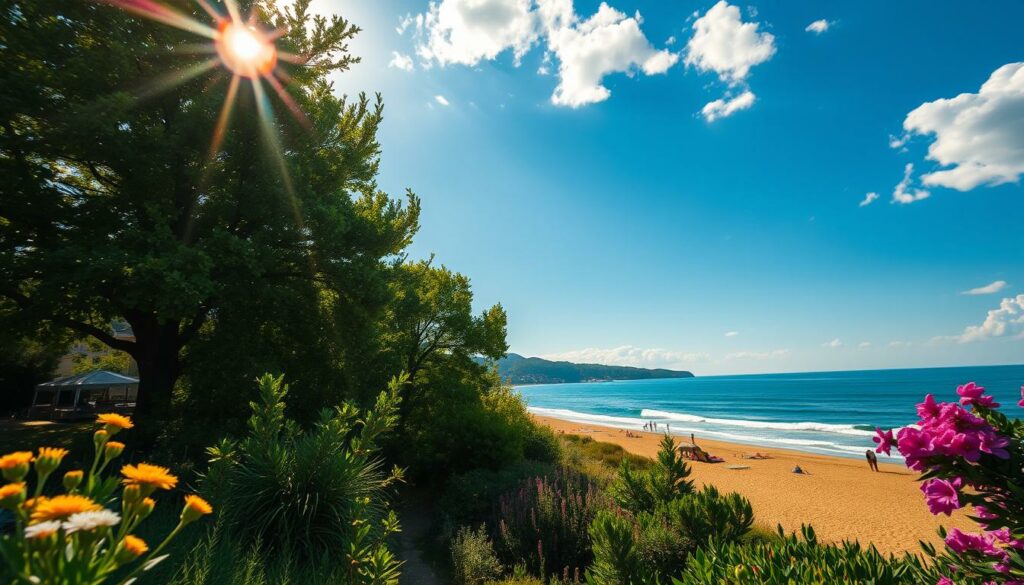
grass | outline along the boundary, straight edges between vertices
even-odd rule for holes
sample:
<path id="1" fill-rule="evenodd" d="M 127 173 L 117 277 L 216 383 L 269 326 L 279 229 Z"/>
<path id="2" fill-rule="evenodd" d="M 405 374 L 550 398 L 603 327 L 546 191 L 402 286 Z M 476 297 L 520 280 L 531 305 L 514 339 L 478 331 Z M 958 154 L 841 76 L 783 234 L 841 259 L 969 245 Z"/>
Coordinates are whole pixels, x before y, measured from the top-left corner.
<path id="1" fill-rule="evenodd" d="M 633 470 L 647 470 L 654 462 L 649 458 L 630 453 L 621 446 L 607 442 L 595 441 L 593 437 L 567 434 L 559 436 L 562 455 L 562 461 L 564 465 L 571 467 L 597 481 L 602 485 L 607 485 L 614 477 L 623 460 L 628 460 Z"/>

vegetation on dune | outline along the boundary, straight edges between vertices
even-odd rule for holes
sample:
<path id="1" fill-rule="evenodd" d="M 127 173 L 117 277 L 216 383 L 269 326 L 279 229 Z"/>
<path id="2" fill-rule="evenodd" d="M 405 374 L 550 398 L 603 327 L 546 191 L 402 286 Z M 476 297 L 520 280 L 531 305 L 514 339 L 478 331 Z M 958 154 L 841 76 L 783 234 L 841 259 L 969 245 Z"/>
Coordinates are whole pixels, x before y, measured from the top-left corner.
<path id="1" fill-rule="evenodd" d="M 580 364 L 563 361 L 552 361 L 534 357 L 527 357 L 511 353 L 497 362 L 499 374 L 514 384 L 572 383 L 576 382 L 673 378 L 686 378 L 693 377 L 692 372 L 664 369 L 650 369 L 626 366 L 618 366 L 598 364 Z"/>

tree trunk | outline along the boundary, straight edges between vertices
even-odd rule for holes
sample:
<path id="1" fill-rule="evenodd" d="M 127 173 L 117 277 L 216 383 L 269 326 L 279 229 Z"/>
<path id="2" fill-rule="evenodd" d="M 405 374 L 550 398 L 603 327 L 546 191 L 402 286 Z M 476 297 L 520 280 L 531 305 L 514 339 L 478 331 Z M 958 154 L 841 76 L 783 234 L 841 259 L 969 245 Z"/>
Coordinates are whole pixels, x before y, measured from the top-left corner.
<path id="1" fill-rule="evenodd" d="M 136 438 L 145 446 L 153 446 L 162 428 L 162 422 L 170 418 L 173 390 L 181 370 L 179 354 L 181 347 L 179 332 L 179 323 L 175 321 L 158 323 L 154 317 L 130 320 L 136 339 L 136 345 L 133 357 L 137 363 L 139 371 L 139 383 L 134 418 L 136 425 Z"/>

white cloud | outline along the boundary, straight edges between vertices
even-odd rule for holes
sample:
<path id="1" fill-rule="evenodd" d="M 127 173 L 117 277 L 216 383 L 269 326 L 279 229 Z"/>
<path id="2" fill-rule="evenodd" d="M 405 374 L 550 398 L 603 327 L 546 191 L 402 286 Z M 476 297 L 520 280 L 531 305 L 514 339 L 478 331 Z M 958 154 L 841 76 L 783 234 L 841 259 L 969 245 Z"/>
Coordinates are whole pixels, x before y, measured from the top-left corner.
<path id="1" fill-rule="evenodd" d="M 668 38 L 665 43 L 666 46 L 670 46 L 675 44 L 677 42 L 677 38 L 673 35 Z"/>
<path id="2" fill-rule="evenodd" d="M 804 31 L 815 33 L 813 34 L 819 35 L 827 31 L 830 27 L 832 23 L 825 19 L 820 19 L 808 24 Z"/>
<path id="3" fill-rule="evenodd" d="M 776 52 L 773 34 L 758 31 L 759 23 L 743 22 L 739 8 L 721 0 L 695 21 L 692 26 L 694 33 L 686 46 L 685 63 L 703 72 L 714 72 L 720 79 L 731 87 L 742 87 L 743 91 L 736 97 L 726 96 L 708 103 L 702 109 L 702 115 L 710 122 L 751 107 L 756 97 L 746 86 L 746 81 L 752 67 L 770 59 Z"/>
<path id="4" fill-rule="evenodd" d="M 963 295 L 984 295 L 997 293 L 1005 288 L 1009 284 L 1005 281 L 1001 280 L 997 280 L 987 285 L 970 289 L 960 293 Z"/>
<path id="5" fill-rule="evenodd" d="M 717 119 L 726 117 L 738 111 L 750 108 L 754 103 L 756 99 L 755 95 L 749 90 L 745 90 L 739 95 L 730 99 L 721 98 L 708 103 L 702 108 L 701 113 L 707 122 L 712 122 Z"/>
<path id="6" fill-rule="evenodd" d="M 413 17 L 409 12 L 406 15 L 399 18 L 399 23 L 396 27 L 396 33 L 399 35 L 404 35 L 405 31 L 412 25 L 416 22 L 419 17 Z"/>
<path id="7" fill-rule="evenodd" d="M 725 337 L 734 337 L 739 335 L 739 332 L 737 331 L 730 331 L 725 333 Z"/>
<path id="8" fill-rule="evenodd" d="M 866 349 L 871 347 L 873 343 L 866 341 L 865 341 L 858 344 L 858 348 L 862 349 Z"/>
<path id="9" fill-rule="evenodd" d="M 434 98 L 437 103 L 441 105 L 446 107 L 450 105 L 450 103 L 444 96 L 440 95 L 435 95 Z"/>
<path id="10" fill-rule="evenodd" d="M 1024 294 L 1002 299 L 999 308 L 988 311 L 986 318 L 981 325 L 974 325 L 966 327 L 964 331 L 957 339 L 960 343 L 965 343 L 1006 336 L 1015 336 L 1024 339 Z"/>
<path id="11" fill-rule="evenodd" d="M 822 347 L 833 348 L 840 348 L 843 344 L 839 338 L 836 338 L 828 342 L 822 344 Z"/>
<path id="12" fill-rule="evenodd" d="M 679 367 L 686 364 L 710 362 L 710 355 L 703 352 L 689 352 L 673 351 L 657 348 L 649 349 L 626 345 L 613 348 L 588 348 L 543 355 L 539 357 L 550 360 L 567 361 L 578 363 L 593 363 L 609 365 L 621 365 L 650 368 Z"/>
<path id="13" fill-rule="evenodd" d="M 770 59 L 776 51 L 773 34 L 765 32 L 758 32 L 759 24 L 742 22 L 739 8 L 728 4 L 725 0 L 721 0 L 693 23 L 694 33 L 687 45 L 686 64 L 694 67 L 703 72 L 714 71 L 723 81 L 733 84 L 745 81 L 752 67 Z"/>
<path id="14" fill-rule="evenodd" d="M 537 39 L 536 19 L 529 0 L 442 0 L 430 3 L 427 13 L 417 16 L 417 28 L 421 41 L 417 47 L 417 54 L 426 62 L 435 62 L 441 65 L 456 64 L 475 66 L 482 60 L 491 60 L 505 50 L 512 50 L 517 62 L 531 47 Z"/>
<path id="15" fill-rule="evenodd" d="M 678 55 L 665 50 L 655 50 L 640 28 L 641 18 L 639 12 L 630 17 L 602 2 L 597 12 L 585 20 L 580 20 L 575 13 L 571 0 L 540 0 L 538 10 L 547 39 L 548 48 L 559 60 L 559 83 L 551 98 L 552 103 L 574 108 L 608 99 L 612 93 L 603 84 L 604 76 L 616 72 L 631 73 L 638 70 L 647 75 L 663 74 L 678 61 Z"/>
<path id="16" fill-rule="evenodd" d="M 930 194 L 929 190 L 911 188 L 910 185 L 912 179 L 913 167 L 913 163 L 907 163 L 905 167 L 903 179 L 898 183 L 893 192 L 892 199 L 892 203 L 908 204 L 928 198 Z"/>
<path id="17" fill-rule="evenodd" d="M 392 58 L 388 64 L 388 67 L 399 69 L 405 71 L 411 71 L 415 68 L 411 56 L 406 55 L 396 51 L 392 51 Z"/>
<path id="18" fill-rule="evenodd" d="M 769 351 L 745 351 L 733 352 L 725 355 L 721 362 L 727 362 L 741 360 L 763 360 L 785 358 L 790 354 L 789 349 L 776 349 Z"/>
<path id="19" fill-rule="evenodd" d="M 546 60 L 538 69 L 538 74 L 547 75 L 555 69 L 548 64 L 551 56 L 557 57 L 559 82 L 551 98 L 552 103 L 573 108 L 606 100 L 612 92 L 602 84 L 604 77 L 612 73 L 633 74 L 638 71 L 648 75 L 663 74 L 678 61 L 679 56 L 667 50 L 655 50 L 640 28 L 642 21 L 639 11 L 630 17 L 602 2 L 596 13 L 585 19 L 576 14 L 572 0 L 442 0 L 431 3 L 427 12 L 417 17 L 418 42 L 417 53 L 426 66 L 435 63 L 443 66 L 451 64 L 475 65 L 484 60 L 493 60 L 504 51 L 511 50 L 518 66 L 521 57 L 540 41 L 546 42 Z"/>
<path id="20" fill-rule="evenodd" d="M 864 207 L 870 204 L 879 198 L 879 194 L 876 192 L 868 192 L 863 200 L 859 204 L 860 207 Z"/>
<path id="21" fill-rule="evenodd" d="M 1011 63 L 998 68 L 981 87 L 978 93 L 963 93 L 955 97 L 925 103 L 908 113 L 903 125 L 907 134 L 927 135 L 933 139 L 928 149 L 927 158 L 949 168 L 922 175 L 923 184 L 947 187 L 966 192 L 980 185 L 996 185 L 1017 181 L 1024 172 L 1024 63 Z"/>
<path id="22" fill-rule="evenodd" d="M 892 348 L 899 347 L 905 347 L 913 344 L 910 342 L 899 340 L 894 340 L 889 342 L 888 346 Z"/>

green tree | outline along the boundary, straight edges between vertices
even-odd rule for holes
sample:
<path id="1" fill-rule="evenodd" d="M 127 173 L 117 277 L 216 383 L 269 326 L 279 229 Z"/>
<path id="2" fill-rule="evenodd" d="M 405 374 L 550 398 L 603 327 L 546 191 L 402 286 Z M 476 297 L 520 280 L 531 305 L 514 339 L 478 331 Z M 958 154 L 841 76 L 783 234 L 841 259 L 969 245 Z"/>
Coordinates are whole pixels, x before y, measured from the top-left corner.
<path id="1" fill-rule="evenodd" d="M 175 384 L 190 359 L 199 357 L 191 346 L 201 335 L 214 336 L 219 326 L 250 337 L 232 337 L 230 359 L 248 355 L 246 344 L 266 335 L 296 354 L 328 337 L 333 344 L 315 357 L 344 360 L 343 337 L 351 348 L 369 335 L 388 297 L 387 275 L 417 228 L 419 202 L 410 192 L 405 207 L 379 190 L 375 181 L 381 152 L 375 136 L 382 117 L 381 99 L 337 97 L 327 77 L 357 62 L 346 46 L 359 29 L 341 17 L 310 17 L 306 0 L 280 10 L 272 0 L 241 0 L 243 14 L 251 11 L 259 25 L 285 31 L 276 43 L 281 50 L 301 57 L 302 65 L 281 64 L 290 79 L 285 89 L 304 114 L 302 123 L 275 99 L 259 100 L 249 79 L 243 79 L 223 140 L 213 141 L 231 78 L 224 68 L 193 75 L 211 57 L 192 48 L 204 38 L 103 4 L 57 0 L 1 0 L 0 87 L 0 296 L 17 304 L 21 314 L 92 337 L 136 360 L 141 377 L 136 417 L 142 423 L 167 411 Z M 211 23 L 197 2 L 174 0 L 166 4 L 195 20 Z M 116 339 L 107 332 L 107 323 L 121 317 L 133 327 L 135 340 Z M 301 327 L 287 323 L 297 313 Z M 293 313 L 279 307 L 300 305 Z"/>
<path id="2" fill-rule="evenodd" d="M 384 321 L 388 347 L 397 368 L 408 373 L 410 382 L 404 389 L 401 427 L 418 404 L 422 386 L 430 376 L 424 374 L 439 365 L 476 372 L 481 380 L 479 390 L 484 393 L 494 381 L 482 379 L 483 369 L 467 362 L 476 355 L 496 360 L 507 354 L 507 315 L 499 303 L 477 315 L 473 315 L 473 297 L 469 278 L 444 267 L 434 267 L 431 260 L 399 265 L 393 287 L 394 297 Z"/>

